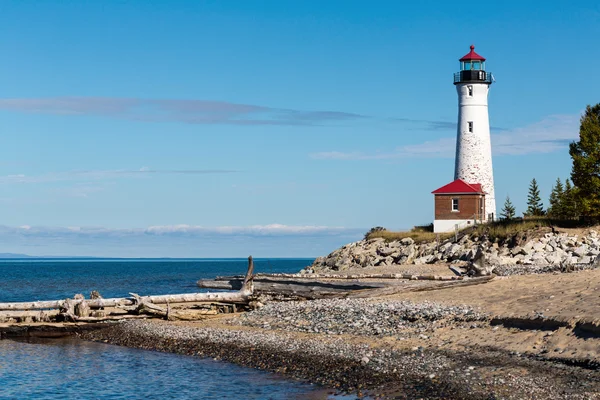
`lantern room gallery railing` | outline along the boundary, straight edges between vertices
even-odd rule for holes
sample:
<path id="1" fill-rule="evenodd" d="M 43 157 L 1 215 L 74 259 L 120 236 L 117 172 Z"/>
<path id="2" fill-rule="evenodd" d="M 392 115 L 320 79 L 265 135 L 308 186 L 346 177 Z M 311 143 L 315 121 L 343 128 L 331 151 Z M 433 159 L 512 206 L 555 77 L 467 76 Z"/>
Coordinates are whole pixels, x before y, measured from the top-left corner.
<path id="1" fill-rule="evenodd" d="M 476 70 L 465 70 L 458 72 L 454 73 L 454 83 L 478 82 L 483 83 L 493 83 L 493 78 L 492 73 L 488 71 Z"/>

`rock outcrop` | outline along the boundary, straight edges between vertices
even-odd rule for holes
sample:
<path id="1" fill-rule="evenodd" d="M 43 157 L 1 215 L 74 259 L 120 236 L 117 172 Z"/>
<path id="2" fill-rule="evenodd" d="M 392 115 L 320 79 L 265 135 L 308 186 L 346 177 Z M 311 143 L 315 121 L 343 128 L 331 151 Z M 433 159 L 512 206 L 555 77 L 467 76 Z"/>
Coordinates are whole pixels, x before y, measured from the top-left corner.
<path id="1" fill-rule="evenodd" d="M 394 265 L 448 263 L 464 265 L 471 264 L 477 258 L 484 257 L 486 265 L 493 267 L 494 272 L 504 275 L 523 273 L 548 272 L 554 270 L 568 269 L 576 264 L 580 268 L 600 266 L 600 237 L 596 231 L 590 230 L 584 236 L 564 233 L 541 233 L 537 235 L 528 235 L 515 236 L 502 241 L 491 242 L 485 237 L 472 236 L 468 234 L 464 235 L 456 242 L 452 239 L 440 243 L 434 242 L 416 243 L 411 237 L 388 242 L 380 238 L 359 241 L 345 245 L 325 257 L 319 257 L 304 272 L 316 272 L 341 271 L 353 268 L 363 268 Z"/>

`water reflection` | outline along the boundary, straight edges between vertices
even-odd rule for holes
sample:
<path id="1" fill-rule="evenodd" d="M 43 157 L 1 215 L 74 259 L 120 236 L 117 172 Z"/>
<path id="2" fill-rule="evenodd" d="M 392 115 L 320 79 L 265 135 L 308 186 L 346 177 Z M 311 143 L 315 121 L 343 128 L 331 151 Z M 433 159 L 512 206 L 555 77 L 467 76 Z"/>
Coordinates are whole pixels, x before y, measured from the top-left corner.
<path id="1" fill-rule="evenodd" d="M 283 379 L 275 375 L 226 363 L 192 357 L 141 350 L 82 341 L 75 339 L 39 339 L 34 341 L 20 342 L 0 339 L 0 399 L 9 399 L 275 399 L 320 399 L 327 398 L 323 391 L 312 385 Z"/>

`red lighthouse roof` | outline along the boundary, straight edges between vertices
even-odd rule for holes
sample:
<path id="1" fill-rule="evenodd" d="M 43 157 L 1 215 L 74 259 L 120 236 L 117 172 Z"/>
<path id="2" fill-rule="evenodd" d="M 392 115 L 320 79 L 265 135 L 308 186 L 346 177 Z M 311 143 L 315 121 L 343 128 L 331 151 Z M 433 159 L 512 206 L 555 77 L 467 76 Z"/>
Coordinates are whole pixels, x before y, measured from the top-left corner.
<path id="1" fill-rule="evenodd" d="M 482 189 L 481 184 L 470 184 L 460 179 L 454 181 L 433 191 L 432 194 L 465 194 L 469 193 L 480 194 L 484 194 L 484 191 Z"/>
<path id="2" fill-rule="evenodd" d="M 470 52 L 458 60 L 461 61 L 470 61 L 472 60 L 485 61 L 486 59 L 478 54 L 474 51 L 475 46 L 471 44 L 470 48 Z"/>

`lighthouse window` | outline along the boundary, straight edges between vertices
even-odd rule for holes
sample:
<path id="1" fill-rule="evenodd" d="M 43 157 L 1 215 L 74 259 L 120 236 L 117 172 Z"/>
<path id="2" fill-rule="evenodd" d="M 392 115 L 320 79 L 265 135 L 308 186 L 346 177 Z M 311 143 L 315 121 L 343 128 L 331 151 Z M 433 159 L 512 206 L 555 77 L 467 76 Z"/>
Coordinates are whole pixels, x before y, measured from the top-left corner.
<path id="1" fill-rule="evenodd" d="M 471 85 L 469 85 L 467 86 L 468 90 L 468 96 L 472 97 L 473 95 L 473 86 Z"/>
<path id="2" fill-rule="evenodd" d="M 459 199 L 457 198 L 453 198 L 452 201 L 452 211 L 454 212 L 458 212 L 459 210 Z"/>
<path id="3" fill-rule="evenodd" d="M 473 131 L 473 121 L 468 121 L 468 132 L 472 133 Z"/>

